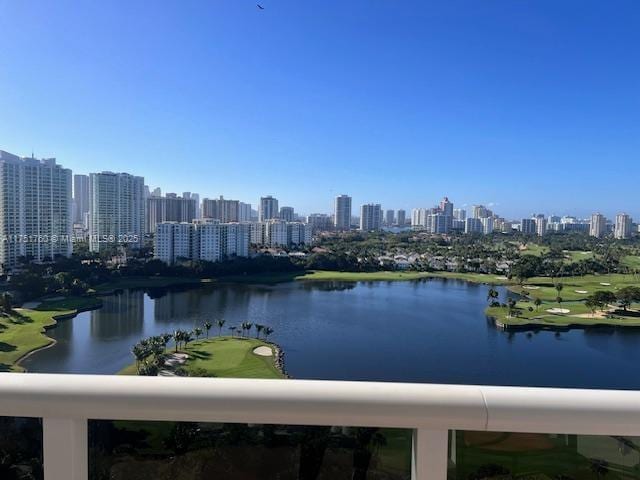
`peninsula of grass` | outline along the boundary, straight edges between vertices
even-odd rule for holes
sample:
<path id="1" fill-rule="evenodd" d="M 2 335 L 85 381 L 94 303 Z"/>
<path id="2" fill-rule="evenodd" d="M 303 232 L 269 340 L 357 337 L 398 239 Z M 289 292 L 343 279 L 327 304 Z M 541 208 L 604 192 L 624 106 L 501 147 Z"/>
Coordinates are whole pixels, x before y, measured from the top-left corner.
<path id="1" fill-rule="evenodd" d="M 62 299 L 44 300 L 38 305 L 33 308 L 16 308 L 11 315 L 0 317 L 0 371 L 25 371 L 20 365 L 20 361 L 30 354 L 38 350 L 51 345 L 54 341 L 46 335 L 46 330 L 56 325 L 58 320 L 75 316 L 78 312 L 101 307 L 101 299 L 94 297 L 68 297 Z"/>
<path id="2" fill-rule="evenodd" d="M 258 339 L 250 338 L 228 337 L 224 336 L 207 339 L 202 339 L 188 343 L 187 348 L 181 348 L 179 352 L 189 356 L 181 367 L 191 376 L 207 376 L 227 378 L 254 378 L 281 379 L 286 377 L 276 366 L 275 347 L 271 344 Z M 254 351 L 257 347 L 269 347 L 273 352 L 272 356 L 259 356 Z M 135 363 L 123 369 L 119 374 L 126 375 L 137 375 L 137 369 Z M 166 353 L 174 353 L 170 347 Z"/>
<path id="3" fill-rule="evenodd" d="M 298 276 L 295 280 L 310 281 L 343 281 L 347 282 L 370 281 L 406 281 L 433 278 L 456 279 L 476 283 L 482 283 L 500 285 L 504 285 L 510 283 L 514 283 L 503 277 L 498 275 L 471 273 L 439 272 L 390 271 L 358 272 L 322 271 L 321 270 L 310 271 L 303 275 Z"/>

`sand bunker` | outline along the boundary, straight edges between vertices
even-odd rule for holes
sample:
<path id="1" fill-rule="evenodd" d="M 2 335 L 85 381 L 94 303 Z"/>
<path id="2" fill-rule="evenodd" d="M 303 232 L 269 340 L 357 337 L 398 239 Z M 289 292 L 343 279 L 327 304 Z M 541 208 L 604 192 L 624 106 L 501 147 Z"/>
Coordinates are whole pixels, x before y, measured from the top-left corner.
<path id="1" fill-rule="evenodd" d="M 273 355 L 273 352 L 271 348 L 266 346 L 262 346 L 255 348 L 253 351 L 254 354 L 261 356 L 269 357 Z"/>
<path id="2" fill-rule="evenodd" d="M 539 286 L 531 285 L 524 285 L 523 288 L 530 290 L 536 290 L 541 288 Z"/>
<path id="3" fill-rule="evenodd" d="M 566 314 L 570 313 L 570 310 L 569 309 L 561 308 L 553 308 L 545 310 L 549 313 L 556 314 Z"/>
<path id="4" fill-rule="evenodd" d="M 504 276 L 496 276 L 495 278 L 498 280 L 508 280 L 508 277 Z"/>
<path id="5" fill-rule="evenodd" d="M 586 294 L 589 292 L 585 290 L 575 290 L 576 293 L 582 294 Z"/>
<path id="6" fill-rule="evenodd" d="M 600 282 L 600 285 L 605 286 L 611 286 L 611 283 L 604 282 Z"/>

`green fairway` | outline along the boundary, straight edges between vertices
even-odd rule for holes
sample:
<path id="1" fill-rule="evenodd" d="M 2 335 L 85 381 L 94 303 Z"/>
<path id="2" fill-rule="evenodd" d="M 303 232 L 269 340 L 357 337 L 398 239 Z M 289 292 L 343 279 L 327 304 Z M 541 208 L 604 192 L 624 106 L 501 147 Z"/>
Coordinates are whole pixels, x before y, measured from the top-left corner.
<path id="1" fill-rule="evenodd" d="M 33 309 L 16 308 L 17 315 L 9 317 L 0 317 L 0 371 L 20 371 L 24 370 L 16 363 L 22 358 L 29 353 L 46 346 L 53 342 L 45 333 L 45 328 L 56 324 L 56 318 L 75 315 L 79 310 L 85 310 L 99 307 L 102 302 L 96 297 L 70 297 L 59 300 L 44 301 L 37 307 Z"/>
<path id="2" fill-rule="evenodd" d="M 387 271 L 365 272 L 355 272 L 321 271 L 318 270 L 309 272 L 304 275 L 300 275 L 295 279 L 306 281 L 350 281 L 354 282 L 361 281 L 394 281 L 415 280 L 429 278 L 436 278 L 455 279 L 478 283 L 502 285 L 510 283 L 505 277 L 499 275 L 468 273 L 440 272 Z"/>
<path id="3" fill-rule="evenodd" d="M 265 346 L 274 349 L 271 345 L 260 340 L 249 338 L 215 337 L 215 338 L 199 340 L 189 343 L 187 347 L 180 351 L 190 356 L 183 367 L 188 373 L 197 374 L 204 372 L 208 375 L 217 377 L 238 378 L 268 378 L 275 379 L 284 378 L 284 374 L 276 368 L 274 356 L 261 356 L 254 353 L 255 348 Z M 132 364 L 121 371 L 120 374 L 131 375 L 136 375 L 136 365 Z"/>

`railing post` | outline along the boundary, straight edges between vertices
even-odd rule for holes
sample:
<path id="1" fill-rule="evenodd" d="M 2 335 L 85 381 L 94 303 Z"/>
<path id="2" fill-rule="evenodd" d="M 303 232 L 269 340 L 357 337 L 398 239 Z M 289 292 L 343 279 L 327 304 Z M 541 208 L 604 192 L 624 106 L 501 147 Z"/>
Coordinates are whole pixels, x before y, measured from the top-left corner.
<path id="1" fill-rule="evenodd" d="M 414 429 L 412 448 L 412 480 L 446 480 L 447 476 L 448 462 L 448 430 L 415 429 Z"/>
<path id="2" fill-rule="evenodd" d="M 88 480 L 88 454 L 87 421 L 75 419 L 49 418 L 44 417 L 43 422 L 43 446 L 44 468 L 44 480 Z"/>

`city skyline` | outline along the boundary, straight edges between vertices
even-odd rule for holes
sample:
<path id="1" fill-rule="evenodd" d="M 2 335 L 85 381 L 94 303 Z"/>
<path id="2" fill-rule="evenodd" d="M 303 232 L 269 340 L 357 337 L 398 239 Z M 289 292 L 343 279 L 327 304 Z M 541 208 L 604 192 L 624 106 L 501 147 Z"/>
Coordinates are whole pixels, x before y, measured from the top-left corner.
<path id="1" fill-rule="evenodd" d="M 505 216 L 517 218 L 537 211 L 586 217 L 598 209 L 611 218 L 622 208 L 637 218 L 640 214 L 631 197 L 640 168 L 635 161 L 640 141 L 637 94 L 640 72 L 631 47 L 640 43 L 638 3 L 623 0 L 613 9 L 597 2 L 515 2 L 436 4 L 409 2 L 402 7 L 382 2 L 325 2 L 322 7 L 289 0 L 270 4 L 262 11 L 249 2 L 194 3 L 188 7 L 171 3 L 151 11 L 145 3 L 67 5 L 65 1 L 38 5 L 0 0 L 5 47 L 0 54 L 4 72 L 0 75 L 0 138 L 6 151 L 55 158 L 78 174 L 108 169 L 144 175 L 149 185 L 160 185 L 164 191 L 195 191 L 204 196 L 236 198 L 255 203 L 259 196 L 271 193 L 305 213 L 330 211 L 333 197 L 348 191 L 357 205 L 376 201 L 386 208 L 409 209 L 445 192 L 460 205 L 478 203 L 498 205 Z M 313 167 L 313 182 L 300 174 Z M 30 25 L 30 36 L 23 36 L 23 25 Z"/>

